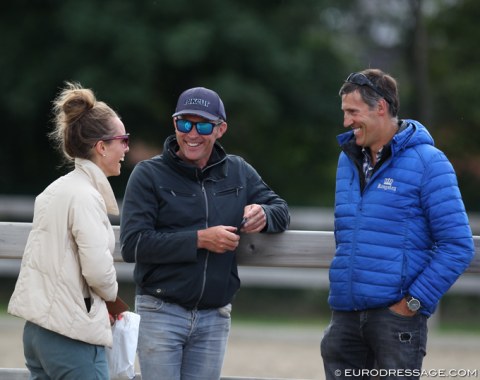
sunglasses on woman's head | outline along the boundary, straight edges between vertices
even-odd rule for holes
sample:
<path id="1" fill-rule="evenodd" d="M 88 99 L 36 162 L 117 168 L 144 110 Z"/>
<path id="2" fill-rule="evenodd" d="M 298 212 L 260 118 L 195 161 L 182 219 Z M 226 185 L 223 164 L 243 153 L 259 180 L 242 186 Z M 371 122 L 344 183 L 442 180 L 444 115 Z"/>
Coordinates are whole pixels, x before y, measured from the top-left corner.
<path id="1" fill-rule="evenodd" d="M 214 127 L 219 125 L 224 121 L 220 120 L 215 122 L 194 122 L 189 120 L 181 119 L 176 119 L 175 122 L 176 128 L 179 132 L 184 133 L 188 133 L 195 127 L 199 135 L 208 135 L 212 134 Z"/>

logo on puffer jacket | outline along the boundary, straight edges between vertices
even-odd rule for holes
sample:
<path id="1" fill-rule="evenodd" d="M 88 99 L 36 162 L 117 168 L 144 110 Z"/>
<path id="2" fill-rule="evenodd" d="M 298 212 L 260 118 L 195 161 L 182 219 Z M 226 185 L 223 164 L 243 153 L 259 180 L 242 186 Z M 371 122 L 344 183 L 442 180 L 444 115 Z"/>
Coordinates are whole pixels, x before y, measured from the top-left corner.
<path id="1" fill-rule="evenodd" d="M 383 180 L 383 184 L 381 183 L 378 184 L 377 188 L 380 189 L 387 191 L 391 191 L 396 192 L 397 188 L 396 186 L 393 186 L 394 179 L 392 178 L 386 178 Z"/>

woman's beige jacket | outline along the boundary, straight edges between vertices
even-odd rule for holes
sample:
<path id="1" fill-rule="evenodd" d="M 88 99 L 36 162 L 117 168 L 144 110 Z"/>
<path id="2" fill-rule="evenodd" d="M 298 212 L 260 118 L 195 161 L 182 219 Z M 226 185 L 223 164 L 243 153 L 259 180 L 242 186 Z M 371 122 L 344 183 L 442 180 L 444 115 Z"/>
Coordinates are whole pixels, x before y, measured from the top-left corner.
<path id="1" fill-rule="evenodd" d="M 105 300 L 112 301 L 116 299 L 118 288 L 112 254 L 115 246 L 115 236 L 107 214 L 119 214 L 115 197 L 109 182 L 100 168 L 91 161 L 76 158 L 74 170 L 50 184 L 36 199 L 32 229 L 28 237 L 16 286 L 8 306 L 9 313 L 23 318 L 44 328 L 74 339 L 97 345 L 112 346 L 112 335 Z M 91 298 L 91 308 L 88 312 L 84 298 Z"/>

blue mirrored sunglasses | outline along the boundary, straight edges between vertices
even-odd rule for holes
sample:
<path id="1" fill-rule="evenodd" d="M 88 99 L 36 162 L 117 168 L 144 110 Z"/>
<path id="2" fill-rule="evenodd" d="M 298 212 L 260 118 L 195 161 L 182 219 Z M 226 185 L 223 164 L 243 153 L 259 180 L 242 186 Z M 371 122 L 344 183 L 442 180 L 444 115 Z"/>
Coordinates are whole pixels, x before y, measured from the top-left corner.
<path id="1" fill-rule="evenodd" d="M 220 120 L 215 122 L 195 122 L 183 119 L 176 119 L 175 124 L 178 131 L 184 133 L 189 133 L 194 126 L 198 134 L 201 135 L 208 135 L 212 134 L 214 127 L 220 125 L 224 121 Z"/>

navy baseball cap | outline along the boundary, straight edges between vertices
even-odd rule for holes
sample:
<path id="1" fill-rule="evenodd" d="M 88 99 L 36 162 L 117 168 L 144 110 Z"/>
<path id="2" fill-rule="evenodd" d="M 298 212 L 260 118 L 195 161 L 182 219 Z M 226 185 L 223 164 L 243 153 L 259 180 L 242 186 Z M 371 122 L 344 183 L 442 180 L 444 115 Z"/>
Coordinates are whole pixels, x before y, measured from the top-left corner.
<path id="1" fill-rule="evenodd" d="M 200 116 L 210 120 L 216 120 L 220 119 L 226 122 L 226 115 L 223 103 L 219 96 L 215 91 L 202 87 L 196 87 L 184 91 L 179 97 L 175 111 L 172 117 L 175 117 L 180 115 L 189 114 Z"/>

